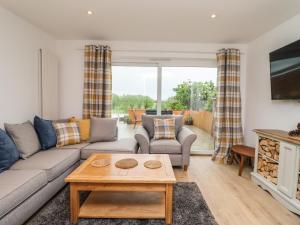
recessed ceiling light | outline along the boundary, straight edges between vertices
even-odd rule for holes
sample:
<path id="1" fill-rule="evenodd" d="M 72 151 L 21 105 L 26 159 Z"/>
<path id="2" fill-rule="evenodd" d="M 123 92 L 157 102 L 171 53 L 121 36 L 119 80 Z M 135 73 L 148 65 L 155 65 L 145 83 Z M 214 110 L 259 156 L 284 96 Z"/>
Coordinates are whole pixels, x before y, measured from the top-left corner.
<path id="1" fill-rule="evenodd" d="M 213 18 L 216 18 L 216 14 L 212 14 L 211 17 L 211 18 L 215 19 Z"/>
<path id="2" fill-rule="evenodd" d="M 88 11 L 87 12 L 88 15 L 92 15 L 94 13 L 90 10 Z"/>

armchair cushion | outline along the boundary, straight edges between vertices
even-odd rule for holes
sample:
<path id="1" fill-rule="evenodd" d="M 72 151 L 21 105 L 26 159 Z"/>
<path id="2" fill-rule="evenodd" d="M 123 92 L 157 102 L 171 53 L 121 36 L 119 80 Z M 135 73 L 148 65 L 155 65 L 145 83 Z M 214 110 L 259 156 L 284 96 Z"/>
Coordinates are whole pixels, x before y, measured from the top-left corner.
<path id="1" fill-rule="evenodd" d="M 164 139 L 156 140 L 152 139 L 150 142 L 150 153 L 155 154 L 181 154 L 181 144 L 176 140 L 169 139 Z"/>
<path id="2" fill-rule="evenodd" d="M 177 116 L 169 115 L 162 116 L 152 115 L 142 115 L 142 125 L 147 131 L 150 139 L 152 139 L 154 136 L 154 118 L 160 119 L 164 119 L 175 118 L 175 126 L 176 138 L 178 134 L 179 133 L 183 126 L 183 116 L 181 115 Z"/>
<path id="3" fill-rule="evenodd" d="M 176 138 L 175 129 L 175 118 L 165 119 L 159 119 L 155 118 L 154 121 L 154 138 L 155 140 L 164 139 L 174 139 Z"/>

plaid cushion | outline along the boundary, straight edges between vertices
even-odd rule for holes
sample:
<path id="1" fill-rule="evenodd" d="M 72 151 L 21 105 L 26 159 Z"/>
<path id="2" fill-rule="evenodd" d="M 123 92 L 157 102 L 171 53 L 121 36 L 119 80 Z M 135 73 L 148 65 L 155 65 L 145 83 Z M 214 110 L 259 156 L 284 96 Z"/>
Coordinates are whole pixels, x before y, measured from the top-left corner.
<path id="1" fill-rule="evenodd" d="M 67 145 L 77 144 L 80 143 L 80 135 L 79 128 L 76 122 L 71 122 L 67 123 L 53 123 L 53 125 L 55 129 L 57 137 L 57 142 L 56 147 L 61 147 Z"/>
<path id="2" fill-rule="evenodd" d="M 158 140 L 159 139 L 175 139 L 175 118 L 163 119 L 156 119 L 155 117 L 154 122 L 154 139 Z"/>

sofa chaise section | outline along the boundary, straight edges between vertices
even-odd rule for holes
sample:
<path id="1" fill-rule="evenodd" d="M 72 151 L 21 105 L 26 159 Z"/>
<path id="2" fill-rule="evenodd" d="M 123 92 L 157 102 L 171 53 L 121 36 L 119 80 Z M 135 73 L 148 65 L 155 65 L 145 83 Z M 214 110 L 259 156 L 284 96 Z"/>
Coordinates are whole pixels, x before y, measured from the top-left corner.
<path id="1" fill-rule="evenodd" d="M 6 214 L 4 217 L 0 218 L 0 225 L 19 225 L 25 222 L 48 201 L 60 190 L 66 185 L 64 178 L 68 175 L 75 169 L 79 166 L 79 162 L 76 163 L 69 168 L 62 174 L 41 188 L 20 204 Z"/>
<path id="2" fill-rule="evenodd" d="M 1 218 L 20 204 L 43 187 L 47 185 L 48 181 L 47 182 L 47 177 L 45 172 L 41 170 L 8 170 L 0 173 L 0 218 Z"/>

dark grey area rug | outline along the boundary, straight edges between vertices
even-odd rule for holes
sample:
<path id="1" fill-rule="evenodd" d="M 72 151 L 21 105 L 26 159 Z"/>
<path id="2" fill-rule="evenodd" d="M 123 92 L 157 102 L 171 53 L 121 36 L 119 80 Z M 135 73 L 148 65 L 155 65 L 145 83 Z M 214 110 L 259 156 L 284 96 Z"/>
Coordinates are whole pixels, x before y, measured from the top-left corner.
<path id="1" fill-rule="evenodd" d="M 217 224 L 204 199 L 196 183 L 181 182 L 174 185 L 173 210 L 173 225 L 217 225 Z M 40 210 L 30 219 L 24 224 L 29 225 L 70 225 L 69 217 L 70 213 L 69 208 L 69 187 L 68 185 L 55 196 Z M 156 219 L 147 220 L 125 219 L 79 219 L 78 224 L 81 225 L 94 225 L 98 224 L 105 225 L 165 225 L 164 220 Z M 87 193 L 81 193 L 81 202 L 87 197 Z"/>

